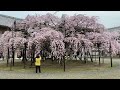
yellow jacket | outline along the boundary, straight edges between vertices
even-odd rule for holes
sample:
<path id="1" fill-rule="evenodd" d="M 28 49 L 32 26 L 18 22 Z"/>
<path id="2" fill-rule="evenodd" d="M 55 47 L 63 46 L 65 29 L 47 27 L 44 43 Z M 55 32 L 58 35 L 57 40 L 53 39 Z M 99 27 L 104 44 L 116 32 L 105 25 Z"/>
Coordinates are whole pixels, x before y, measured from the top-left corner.
<path id="1" fill-rule="evenodd" d="M 36 66 L 40 66 L 41 64 L 41 56 L 40 58 L 36 58 L 35 63 Z"/>

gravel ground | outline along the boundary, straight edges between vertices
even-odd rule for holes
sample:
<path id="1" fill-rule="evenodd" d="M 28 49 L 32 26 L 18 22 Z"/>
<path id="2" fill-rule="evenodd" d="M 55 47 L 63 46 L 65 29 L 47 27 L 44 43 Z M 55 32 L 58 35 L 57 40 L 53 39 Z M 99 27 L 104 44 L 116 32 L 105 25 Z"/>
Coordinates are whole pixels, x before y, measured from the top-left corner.
<path id="1" fill-rule="evenodd" d="M 38 73 L 36 74 L 34 70 L 30 72 L 24 72 L 24 70 L 20 72 L 5 70 L 0 70 L 0 79 L 120 79 L 120 61 L 119 59 L 115 59 L 113 62 L 113 64 L 117 64 L 117 66 L 113 66 L 111 69 L 111 67 L 102 69 L 98 69 L 86 70 L 78 70 L 80 71 L 76 70 L 74 71 L 66 70 L 66 72 L 59 71 L 53 72 L 47 72 L 43 71 L 42 73 Z M 107 59 L 105 63 L 109 63 L 110 66 L 110 64 L 108 60 Z M 0 61 L 0 63 L 2 63 L 5 61 Z M 102 67 L 101 65 L 100 67 Z"/>

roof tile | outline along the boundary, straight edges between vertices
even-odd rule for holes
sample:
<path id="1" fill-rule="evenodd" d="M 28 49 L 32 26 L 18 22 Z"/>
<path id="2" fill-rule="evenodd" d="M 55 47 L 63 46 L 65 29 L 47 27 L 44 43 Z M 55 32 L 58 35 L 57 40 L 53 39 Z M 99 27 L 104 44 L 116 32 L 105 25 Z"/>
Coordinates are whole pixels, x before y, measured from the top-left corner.
<path id="1" fill-rule="evenodd" d="M 0 14 L 0 25 L 8 27 L 11 27 L 14 21 L 15 19 L 16 21 L 17 22 L 23 20 L 15 17 L 13 17 L 9 16 Z"/>

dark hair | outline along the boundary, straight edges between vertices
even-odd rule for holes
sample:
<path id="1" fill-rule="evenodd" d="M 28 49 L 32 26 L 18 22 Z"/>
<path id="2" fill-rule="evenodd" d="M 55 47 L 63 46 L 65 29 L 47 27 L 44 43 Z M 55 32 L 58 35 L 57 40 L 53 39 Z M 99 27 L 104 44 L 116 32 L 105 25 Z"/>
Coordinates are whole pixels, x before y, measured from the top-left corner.
<path id="1" fill-rule="evenodd" d="M 36 58 L 39 58 L 41 56 L 37 55 Z"/>

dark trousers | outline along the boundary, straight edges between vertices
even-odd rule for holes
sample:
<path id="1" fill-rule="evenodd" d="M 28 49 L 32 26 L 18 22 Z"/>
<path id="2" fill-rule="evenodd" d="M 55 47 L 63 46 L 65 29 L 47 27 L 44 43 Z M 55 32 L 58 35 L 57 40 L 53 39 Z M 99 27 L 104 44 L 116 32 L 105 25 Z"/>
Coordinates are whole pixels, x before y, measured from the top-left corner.
<path id="1" fill-rule="evenodd" d="M 36 66 L 36 74 L 39 69 L 39 73 L 41 73 L 41 71 L 40 66 Z"/>

